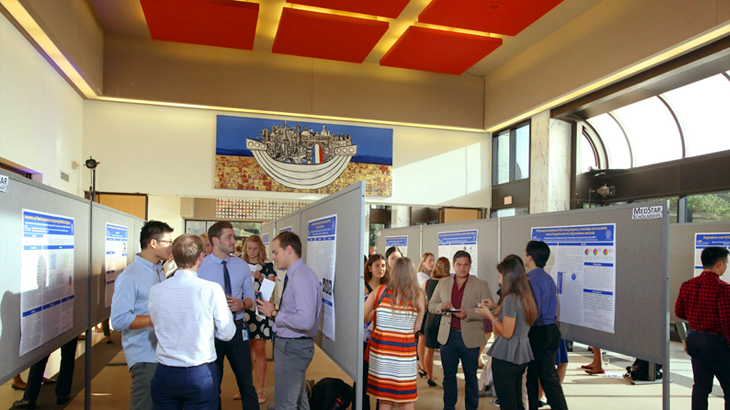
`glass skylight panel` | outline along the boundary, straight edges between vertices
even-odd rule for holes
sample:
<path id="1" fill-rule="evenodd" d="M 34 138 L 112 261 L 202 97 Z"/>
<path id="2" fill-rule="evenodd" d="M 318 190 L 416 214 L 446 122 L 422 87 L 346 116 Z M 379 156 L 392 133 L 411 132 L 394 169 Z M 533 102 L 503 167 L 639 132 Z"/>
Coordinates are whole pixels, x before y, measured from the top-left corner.
<path id="1" fill-rule="evenodd" d="M 682 158 L 682 143 L 677 125 L 667 107 L 656 96 L 618 109 L 612 112 L 617 116 L 624 128 L 629 139 L 634 157 L 634 167 L 637 167 L 680 159 Z"/>
<path id="2" fill-rule="evenodd" d="M 608 168 L 613 169 L 623 169 L 632 167 L 631 160 L 631 156 L 627 141 L 621 129 L 615 121 L 607 114 L 603 114 L 586 120 L 597 132 L 604 144 L 608 153 Z"/>
<path id="3" fill-rule="evenodd" d="M 663 94 L 672 107 L 679 119 L 684 135 L 686 147 L 686 156 L 695 156 L 722 151 L 730 149 L 730 130 L 727 126 L 730 112 L 730 83 L 724 75 L 720 74 L 679 88 Z"/>

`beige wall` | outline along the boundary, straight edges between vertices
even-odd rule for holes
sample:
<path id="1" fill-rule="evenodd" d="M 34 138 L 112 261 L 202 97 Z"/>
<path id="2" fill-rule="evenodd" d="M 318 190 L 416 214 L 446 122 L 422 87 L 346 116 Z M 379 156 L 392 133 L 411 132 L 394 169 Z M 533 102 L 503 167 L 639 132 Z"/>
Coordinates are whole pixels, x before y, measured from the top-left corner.
<path id="1" fill-rule="evenodd" d="M 89 171 L 83 167 L 82 144 L 83 100 L 13 26 L 4 17 L 0 17 L 0 157 L 32 172 L 41 173 L 43 183 L 81 197 L 89 185 L 80 185 L 82 174 L 86 175 Z M 69 176 L 69 182 L 60 178 L 61 171 Z"/>
<path id="2" fill-rule="evenodd" d="M 258 191 L 215 190 L 214 185 L 215 137 L 217 112 L 188 109 L 93 101 L 84 101 L 84 156 L 92 155 L 101 162 L 97 174 L 97 187 L 99 191 L 114 192 L 138 192 L 153 195 L 169 196 L 295 199 L 317 200 L 323 195 L 292 193 L 269 193 Z M 449 131 L 408 127 L 393 127 L 393 197 L 372 201 L 399 204 L 481 207 L 487 206 L 490 197 L 489 164 L 491 141 L 486 133 Z M 288 118 L 290 122 L 298 119 Z"/>
<path id="3" fill-rule="evenodd" d="M 521 54 L 487 75 L 485 90 L 485 130 L 530 111 L 543 104 L 610 75 L 688 40 L 714 27 L 727 24 L 730 19 L 730 0 L 604 0 L 574 20 L 537 43 Z"/>
<path id="4" fill-rule="evenodd" d="M 37 0 L 21 0 L 24 6 L 54 42 L 57 46 L 79 71 L 93 89 L 100 94 L 103 90 L 103 41 L 104 34 L 94 15 L 87 0 L 65 0 L 59 1 Z"/>

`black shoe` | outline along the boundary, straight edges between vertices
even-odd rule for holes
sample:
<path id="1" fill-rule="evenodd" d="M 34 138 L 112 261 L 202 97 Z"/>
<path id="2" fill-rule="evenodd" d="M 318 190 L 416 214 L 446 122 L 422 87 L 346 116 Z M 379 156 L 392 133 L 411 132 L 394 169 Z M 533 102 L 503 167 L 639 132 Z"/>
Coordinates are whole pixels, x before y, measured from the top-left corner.
<path id="1" fill-rule="evenodd" d="M 26 389 L 25 387 L 21 387 L 15 384 L 11 384 L 11 389 L 16 390 L 24 391 Z"/>
<path id="2" fill-rule="evenodd" d="M 543 401 L 538 401 L 538 408 L 541 408 L 547 405 L 547 403 Z"/>
<path id="3" fill-rule="evenodd" d="M 418 367 L 418 374 L 421 378 L 425 378 L 427 376 L 427 372 L 424 370 L 419 366 Z"/>
<path id="4" fill-rule="evenodd" d="M 436 387 L 437 385 L 437 384 L 434 380 L 429 378 L 427 381 L 427 382 L 430 388 L 431 387 Z"/>
<path id="5" fill-rule="evenodd" d="M 18 400 L 20 401 L 15 401 L 13 402 L 13 406 L 14 408 L 23 409 L 36 409 L 36 402 L 33 400 Z"/>
<path id="6" fill-rule="evenodd" d="M 63 397 L 59 397 L 56 399 L 56 403 L 59 405 L 65 404 L 71 401 L 70 396 L 65 396 Z"/>

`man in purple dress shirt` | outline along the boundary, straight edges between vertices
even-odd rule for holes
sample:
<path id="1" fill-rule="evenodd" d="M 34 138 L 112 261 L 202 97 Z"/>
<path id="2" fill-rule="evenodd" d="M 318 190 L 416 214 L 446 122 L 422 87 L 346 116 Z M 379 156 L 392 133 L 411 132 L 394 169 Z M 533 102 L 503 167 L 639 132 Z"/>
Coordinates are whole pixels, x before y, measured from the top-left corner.
<path id="1" fill-rule="evenodd" d="M 287 270 L 279 308 L 269 301 L 257 300 L 259 312 L 271 318 L 274 323 L 273 328 L 276 334 L 274 371 L 275 375 L 275 410 L 293 410 L 297 409 L 310 410 L 306 390 L 306 371 L 312 359 L 314 351 L 313 337 L 317 335 L 322 312 L 322 295 L 321 286 L 316 275 L 301 259 L 301 242 L 299 237 L 292 232 L 284 231 L 272 241 L 272 258 L 278 270 Z"/>

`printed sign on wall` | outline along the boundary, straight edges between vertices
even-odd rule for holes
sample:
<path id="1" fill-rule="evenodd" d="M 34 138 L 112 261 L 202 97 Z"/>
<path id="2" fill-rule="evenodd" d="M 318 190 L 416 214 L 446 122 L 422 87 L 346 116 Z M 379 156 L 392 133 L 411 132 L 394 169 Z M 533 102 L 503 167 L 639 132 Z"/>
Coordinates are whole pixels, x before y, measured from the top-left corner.
<path id="1" fill-rule="evenodd" d="M 227 189 L 292 192 L 333 193 L 360 180 L 366 180 L 366 195 L 371 196 L 391 197 L 392 179 L 392 130 L 376 128 L 307 122 L 263 119 L 218 115 L 217 123 L 215 188 Z"/>

